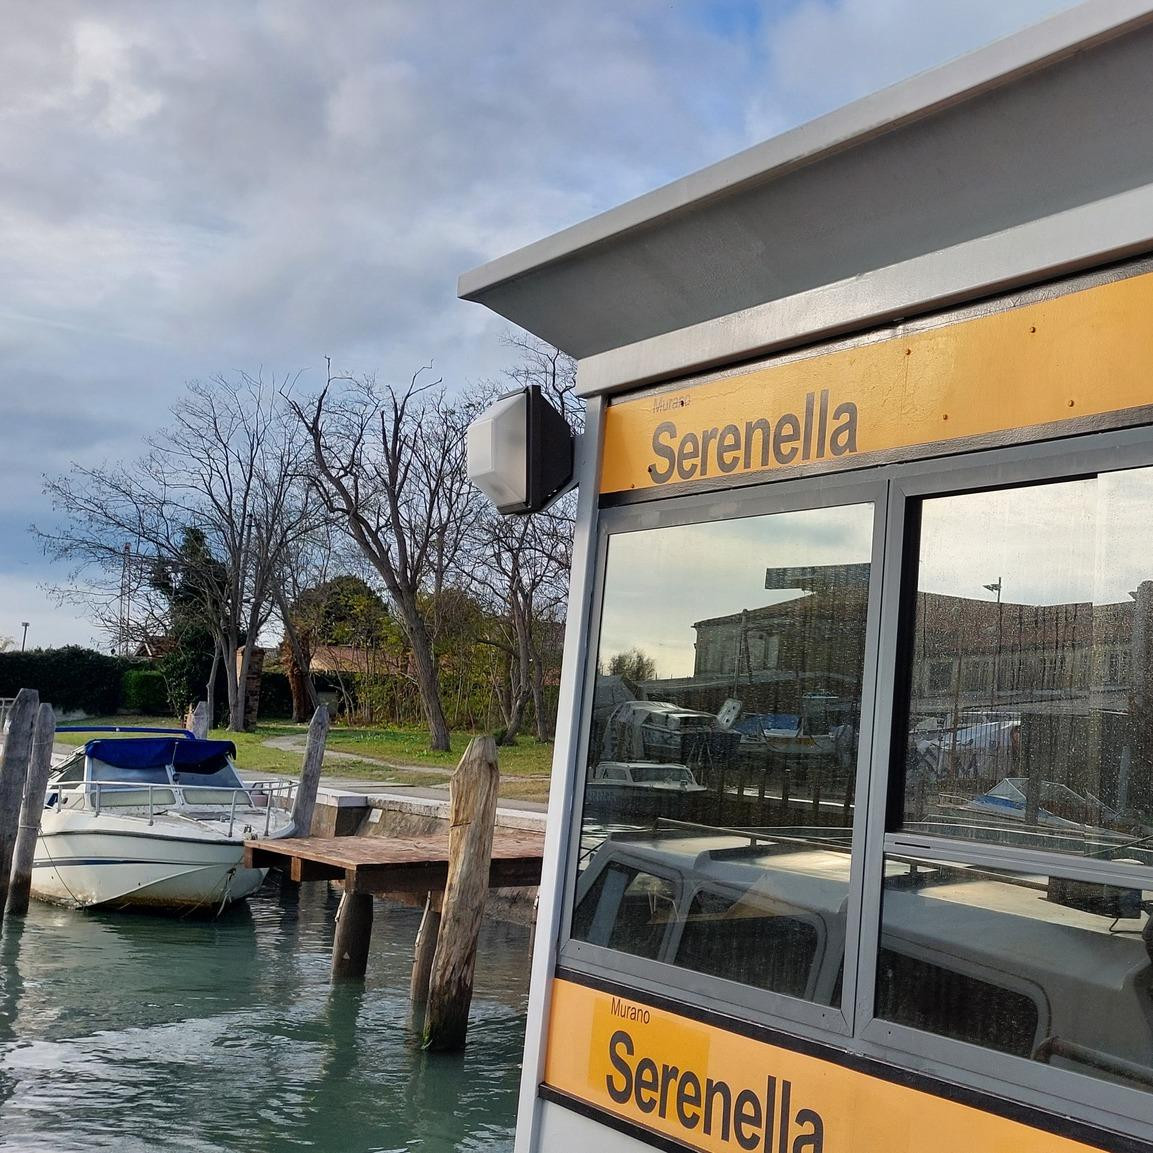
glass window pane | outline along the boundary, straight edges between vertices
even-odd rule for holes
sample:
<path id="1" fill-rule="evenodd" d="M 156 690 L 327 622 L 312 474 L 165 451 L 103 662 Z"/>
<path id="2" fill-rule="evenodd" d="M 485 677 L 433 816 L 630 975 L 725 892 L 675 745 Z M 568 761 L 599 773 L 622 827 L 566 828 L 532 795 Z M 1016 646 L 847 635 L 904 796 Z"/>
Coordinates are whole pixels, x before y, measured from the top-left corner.
<path id="1" fill-rule="evenodd" d="M 169 784 L 168 768 L 161 766 L 115 766 L 93 759 L 91 763 L 91 780 L 95 782 L 115 782 L 119 784 Z"/>
<path id="2" fill-rule="evenodd" d="M 928 499 L 922 502 L 918 576 L 911 658 L 903 808 L 904 829 L 949 836 L 1092 855 L 1108 855 L 1153 834 L 1153 566 L 1148 527 L 1153 508 L 1153 469 L 1138 469 L 1065 482 Z"/>
<path id="3" fill-rule="evenodd" d="M 886 863 L 875 1015 L 889 1021 L 1146 1090 L 1153 1089 L 1153 932 L 1150 928 L 1148 874 L 1138 866 L 1133 887 L 1073 880 L 1044 873 L 1016 872 L 890 856 Z"/>
<path id="4" fill-rule="evenodd" d="M 676 963 L 687 968 L 796 997 L 805 997 L 810 978 L 813 974 L 821 937 L 819 919 L 802 914 L 790 916 L 748 894 L 736 898 L 703 889 L 692 899 L 675 956 Z"/>
<path id="5" fill-rule="evenodd" d="M 617 534 L 609 542 L 582 820 L 582 864 L 572 936 L 792 996 L 831 1002 L 841 958 L 826 956 L 824 942 L 843 940 L 862 690 L 873 518 L 872 505 L 856 505 Z M 649 909 L 627 899 L 635 881 L 621 888 L 625 872 L 668 878 L 668 891 Z"/>

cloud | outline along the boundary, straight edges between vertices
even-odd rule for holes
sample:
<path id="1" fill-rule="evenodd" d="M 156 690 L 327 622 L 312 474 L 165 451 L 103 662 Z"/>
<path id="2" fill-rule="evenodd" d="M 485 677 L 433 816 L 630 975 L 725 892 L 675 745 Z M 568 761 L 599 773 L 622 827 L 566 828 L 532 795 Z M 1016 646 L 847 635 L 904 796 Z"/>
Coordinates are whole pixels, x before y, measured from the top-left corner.
<path id="1" fill-rule="evenodd" d="M 759 137 L 768 136 L 946 62 L 1073 6 L 1078 0 L 936 0 L 929 6 L 922 0 L 801 0 L 780 17 L 761 26 L 762 44 L 773 84 L 749 102 L 748 130 Z"/>
<path id="2" fill-rule="evenodd" d="M 450 0 L 350 0 L 333 9 L 307 0 L 204 0 L 194 5 L 56 0 L 22 7 L 0 41 L 0 507 L 41 522 L 50 513 L 38 506 L 39 472 L 134 455 L 147 431 L 161 427 L 185 380 L 238 369 L 304 374 L 305 385 L 318 382 L 326 353 L 339 368 L 402 381 L 429 359 L 452 386 L 497 375 L 509 362 L 502 321 L 454 297 L 459 273 L 743 148 L 766 135 L 1061 5 L 1055 0 L 916 5 L 910 0 L 855 0 L 841 4 L 712 0 L 676 6 L 660 0 L 511 0 L 489 5 Z M 27 545 L 0 539 L 0 547 L 24 555 Z"/>

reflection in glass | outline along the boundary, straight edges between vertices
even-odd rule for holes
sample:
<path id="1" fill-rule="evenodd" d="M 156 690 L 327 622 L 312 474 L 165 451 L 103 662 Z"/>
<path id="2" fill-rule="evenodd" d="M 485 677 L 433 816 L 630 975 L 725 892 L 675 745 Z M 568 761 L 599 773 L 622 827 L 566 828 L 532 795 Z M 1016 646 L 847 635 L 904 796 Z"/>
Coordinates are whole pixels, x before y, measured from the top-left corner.
<path id="1" fill-rule="evenodd" d="M 885 1020 L 1145 1090 L 1153 1089 L 1153 933 L 1149 916 L 1151 892 L 1140 888 L 1150 876 L 1135 859 L 1133 885 L 1106 884 L 891 856 L 886 862 L 875 1014 Z"/>
<path id="2" fill-rule="evenodd" d="M 582 851 L 572 931 L 575 938 L 787 995 L 834 1004 L 839 997 L 839 971 L 847 893 L 870 574 L 872 505 L 856 505 L 617 534 L 609 543 L 582 815 Z"/>
<path id="3" fill-rule="evenodd" d="M 905 829 L 1034 848 L 1108 856 L 1123 843 L 1153 834 L 1153 686 L 1149 682 L 1153 621 L 1153 566 L 1147 521 L 1153 504 L 1153 469 L 1140 469 L 1066 482 L 929 499 L 922 503 L 915 627 L 912 639 L 904 798 Z"/>

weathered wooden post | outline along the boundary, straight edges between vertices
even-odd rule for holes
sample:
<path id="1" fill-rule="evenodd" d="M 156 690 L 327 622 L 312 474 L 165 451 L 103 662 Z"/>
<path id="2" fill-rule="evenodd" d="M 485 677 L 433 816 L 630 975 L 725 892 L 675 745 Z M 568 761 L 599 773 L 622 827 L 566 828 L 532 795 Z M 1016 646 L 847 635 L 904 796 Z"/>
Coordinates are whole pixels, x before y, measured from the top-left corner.
<path id="1" fill-rule="evenodd" d="M 305 754 L 293 808 L 293 819 L 296 836 L 308 836 L 311 830 L 329 723 L 328 707 L 322 704 L 315 711 L 309 727 Z"/>
<path id="2" fill-rule="evenodd" d="M 196 737 L 200 739 L 206 739 L 208 735 L 208 722 L 207 705 L 206 701 L 199 701 L 194 708 L 189 710 L 186 720 L 186 727 Z"/>
<path id="3" fill-rule="evenodd" d="M 332 981 L 359 980 L 363 978 L 366 971 L 373 919 L 373 898 L 371 894 L 352 891 L 346 888 L 342 895 L 336 918 L 331 970 Z"/>
<path id="4" fill-rule="evenodd" d="M 450 819 L 448 872 L 439 936 L 433 960 L 423 1038 L 423 1048 L 441 1052 L 463 1048 L 467 1029 L 478 937 L 488 889 L 499 775 L 496 745 L 492 736 L 475 736 L 468 746 L 450 783 Z"/>
<path id="5" fill-rule="evenodd" d="M 416 1030 L 422 1032 L 434 957 L 438 942 L 442 917 L 443 894 L 439 891 L 428 893 L 424 911 L 416 939 L 410 986 L 410 1010 L 412 1027 Z"/>
<path id="6" fill-rule="evenodd" d="M 24 916 L 28 911 L 32 870 L 49 775 L 51 771 L 56 719 L 52 707 L 46 703 L 40 705 L 36 714 L 30 762 L 25 785 L 17 838 L 15 844 L 6 911 L 8 916 Z"/>
<path id="7" fill-rule="evenodd" d="M 0 763 L 0 915 L 6 907 L 12 864 L 31 751 L 34 722 L 39 703 L 38 694 L 35 690 L 24 688 L 19 691 L 9 715 L 8 730 Z"/>

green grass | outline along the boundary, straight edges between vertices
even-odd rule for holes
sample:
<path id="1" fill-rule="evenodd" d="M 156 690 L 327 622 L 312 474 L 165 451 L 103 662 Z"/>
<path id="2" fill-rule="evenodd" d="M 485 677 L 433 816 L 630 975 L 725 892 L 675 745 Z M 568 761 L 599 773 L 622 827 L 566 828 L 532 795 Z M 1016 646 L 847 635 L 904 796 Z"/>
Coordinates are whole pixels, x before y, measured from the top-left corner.
<path id="1" fill-rule="evenodd" d="M 455 768 L 472 734 L 453 732 L 451 753 L 429 751 L 426 731 L 335 727 L 329 731 L 327 749 L 374 760 L 339 760 L 326 763 L 323 775 L 347 777 L 392 784 L 446 787 L 448 778 L 440 773 L 420 772 L 421 768 Z M 278 736 L 305 737 L 308 726 L 283 723 L 258 724 L 254 732 L 236 733 L 217 728 L 210 734 L 213 738 L 232 740 L 237 748 L 237 765 L 246 772 L 299 774 L 302 752 L 268 747 L 263 742 Z M 501 796 L 543 801 L 547 799 L 553 747 L 525 737 L 517 746 L 500 748 Z M 114 717 L 90 718 L 87 724 L 178 728 L 178 722 L 168 718 L 120 715 Z M 80 744 L 96 733 L 62 734 L 58 742 Z"/>
<path id="2" fill-rule="evenodd" d="M 452 751 L 448 753 L 429 750 L 427 733 L 423 731 L 376 728 L 366 729 L 350 729 L 336 726 L 329 734 L 328 747 L 337 750 L 385 760 L 391 763 L 417 767 L 425 765 L 449 768 L 455 768 L 473 734 L 457 731 L 451 734 Z M 531 738 L 522 738 L 517 746 L 499 748 L 498 755 L 502 776 L 549 776 L 551 769 L 553 745 L 538 742 Z"/>

